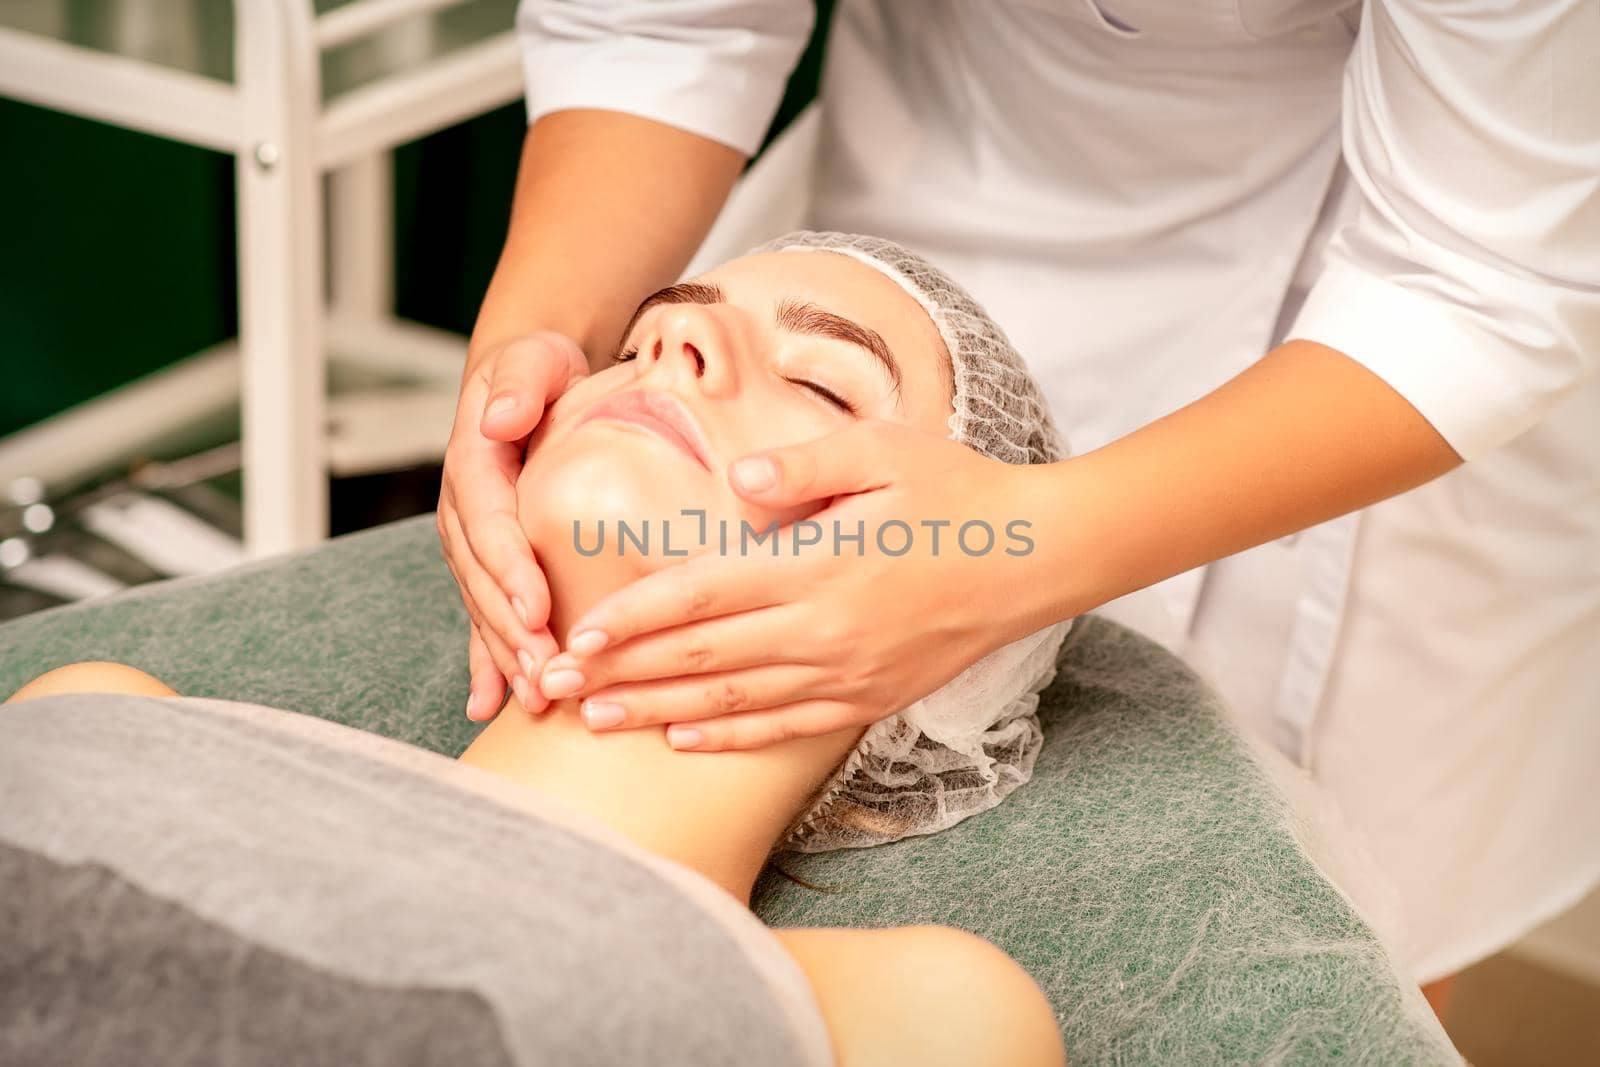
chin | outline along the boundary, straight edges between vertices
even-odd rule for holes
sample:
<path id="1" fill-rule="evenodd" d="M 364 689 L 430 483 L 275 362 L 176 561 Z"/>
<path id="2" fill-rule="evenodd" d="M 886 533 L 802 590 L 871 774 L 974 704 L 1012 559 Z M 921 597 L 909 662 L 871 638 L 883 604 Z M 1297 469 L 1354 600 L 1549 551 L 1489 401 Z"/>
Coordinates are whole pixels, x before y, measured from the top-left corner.
<path id="1" fill-rule="evenodd" d="M 673 522 L 672 549 L 695 549 L 700 520 L 681 514 L 686 509 L 704 511 L 710 524 L 735 512 L 713 487 L 709 473 L 688 461 L 661 455 L 655 442 L 643 438 L 606 447 L 560 447 L 532 452 L 518 484 L 518 510 L 521 523 L 546 570 L 564 567 L 609 570 L 634 576 L 660 569 L 684 557 L 662 555 L 662 523 Z M 617 526 L 620 519 L 638 535 L 649 530 L 649 554 L 641 554 L 631 541 L 619 557 Z M 574 540 L 574 523 L 587 554 L 579 551 Z M 594 552 L 603 521 L 603 544 L 599 553 Z M 573 439 L 559 444 L 577 446 Z"/>

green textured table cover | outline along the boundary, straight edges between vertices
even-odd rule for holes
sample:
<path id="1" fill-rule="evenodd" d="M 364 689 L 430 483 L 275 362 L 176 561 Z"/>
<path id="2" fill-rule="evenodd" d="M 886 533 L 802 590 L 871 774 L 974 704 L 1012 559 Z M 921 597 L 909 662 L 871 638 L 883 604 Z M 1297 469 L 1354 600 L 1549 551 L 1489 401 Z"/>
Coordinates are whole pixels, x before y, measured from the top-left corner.
<path id="1" fill-rule="evenodd" d="M 1047 739 L 1032 780 L 997 809 L 942 833 L 872 849 L 786 858 L 785 868 L 821 890 L 770 877 L 758 890 L 757 911 L 774 925 L 886 925 L 941 922 L 977 932 L 1006 949 L 1036 976 L 1056 1006 L 1072 1064 L 1427 1064 L 1460 1062 L 1415 989 L 1400 982 L 1375 936 L 1306 856 L 1291 831 L 1287 805 L 1249 756 L 1212 695 L 1176 657 L 1132 632 L 1091 616 L 1076 627 L 1040 709 Z M 480 728 L 466 719 L 465 619 L 428 517 L 403 521 L 306 552 L 213 576 L 142 587 L 109 600 L 42 613 L 0 626 L 0 692 L 9 692 L 42 671 L 77 659 L 112 659 L 142 667 L 186 694 L 252 701 L 317 715 L 455 756 Z"/>

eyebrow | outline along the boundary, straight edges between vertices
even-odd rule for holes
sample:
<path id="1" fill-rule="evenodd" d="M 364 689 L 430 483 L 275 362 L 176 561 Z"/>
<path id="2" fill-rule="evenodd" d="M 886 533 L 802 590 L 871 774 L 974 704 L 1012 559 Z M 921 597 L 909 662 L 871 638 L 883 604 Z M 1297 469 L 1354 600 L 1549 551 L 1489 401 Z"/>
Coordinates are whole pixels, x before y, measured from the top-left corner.
<path id="1" fill-rule="evenodd" d="M 688 303 L 708 305 L 726 302 L 721 288 L 713 284 L 694 282 L 683 282 L 663 288 L 648 296 L 641 302 L 621 333 L 621 343 L 625 344 L 639 320 L 648 310 L 659 305 Z"/>
<path id="2" fill-rule="evenodd" d="M 776 324 L 788 332 L 834 339 L 859 347 L 875 359 L 890 379 L 895 403 L 899 404 L 903 378 L 898 362 L 880 334 L 853 321 L 809 303 L 786 299 L 779 303 L 776 315 Z M 657 305 L 687 303 L 708 305 L 726 302 L 724 292 L 713 283 L 683 282 L 661 289 L 647 297 L 636 310 L 622 333 L 624 343 L 644 313 Z"/>
<path id="3" fill-rule="evenodd" d="M 876 359 L 891 380 L 893 394 L 897 405 L 903 377 L 898 364 L 880 334 L 853 321 L 808 303 L 785 300 L 779 304 L 776 317 L 779 327 L 793 333 L 825 337 L 854 345 L 866 351 Z"/>

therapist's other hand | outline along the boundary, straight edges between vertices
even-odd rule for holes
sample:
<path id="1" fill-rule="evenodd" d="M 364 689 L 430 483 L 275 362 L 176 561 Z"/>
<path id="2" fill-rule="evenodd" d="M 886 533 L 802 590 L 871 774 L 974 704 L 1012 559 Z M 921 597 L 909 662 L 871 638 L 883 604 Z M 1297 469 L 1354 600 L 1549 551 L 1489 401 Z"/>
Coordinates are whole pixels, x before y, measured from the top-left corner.
<path id="1" fill-rule="evenodd" d="M 622 729 L 666 723 L 673 747 L 705 751 L 752 748 L 877 722 L 938 688 L 984 654 L 1051 621 L 1030 616 L 1028 586 L 1041 584 L 1006 528 L 1014 520 L 1029 521 L 1024 537 L 1040 537 L 1018 468 L 980 455 L 962 445 L 917 429 L 866 421 L 815 441 L 745 457 L 730 466 L 730 481 L 743 498 L 771 508 L 827 505 L 808 517 L 823 527 L 823 543 L 794 552 L 793 527 L 783 527 L 777 557 L 763 544 L 746 556 L 707 549 L 606 596 L 571 627 L 566 650 L 546 664 L 541 681 L 546 697 L 582 696 L 582 715 L 592 729 Z M 985 520 L 996 534 L 989 552 L 969 555 L 959 548 L 956 531 L 967 520 Z M 834 555 L 833 522 L 848 535 L 864 522 L 862 556 L 849 541 Z M 886 523 L 884 542 L 892 553 L 905 543 L 909 526 L 912 547 L 901 556 L 881 551 L 875 532 Z M 937 553 L 925 522 L 941 521 Z M 981 548 L 981 528 L 974 528 L 968 543 Z"/>
<path id="2" fill-rule="evenodd" d="M 467 717 L 477 720 L 491 719 L 500 709 L 508 683 L 528 710 L 538 712 L 548 704 L 536 683 L 542 665 L 558 648 L 548 628 L 549 596 L 546 580 L 517 518 L 515 483 L 523 465 L 526 442 L 548 405 L 589 372 L 584 354 L 574 341 L 558 333 L 538 332 L 496 346 L 472 364 L 464 377 L 454 423 L 445 455 L 437 524 L 447 563 L 458 585 L 471 622 L 469 661 L 471 680 Z"/>

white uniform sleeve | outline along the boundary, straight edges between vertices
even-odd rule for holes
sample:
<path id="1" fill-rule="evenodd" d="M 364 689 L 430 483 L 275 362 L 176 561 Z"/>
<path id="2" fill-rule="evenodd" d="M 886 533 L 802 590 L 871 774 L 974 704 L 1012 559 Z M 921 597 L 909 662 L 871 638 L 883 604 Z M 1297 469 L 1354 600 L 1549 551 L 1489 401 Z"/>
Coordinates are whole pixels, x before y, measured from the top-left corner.
<path id="1" fill-rule="evenodd" d="M 516 18 L 523 59 L 529 121 L 564 108 L 593 108 L 625 112 L 666 123 L 718 141 L 751 155 L 758 149 L 780 103 L 789 76 L 811 33 L 815 5 L 803 0 L 522 0 Z"/>
<path id="2" fill-rule="evenodd" d="M 1329 242 L 1325 266 L 1287 336 L 1321 342 L 1347 354 L 1381 376 L 1419 410 L 1464 459 L 1476 459 L 1530 427 L 1595 368 L 1600 358 L 1600 0 L 1368 0 L 1343 88 L 1343 153 L 1360 198 L 1357 219 Z"/>

